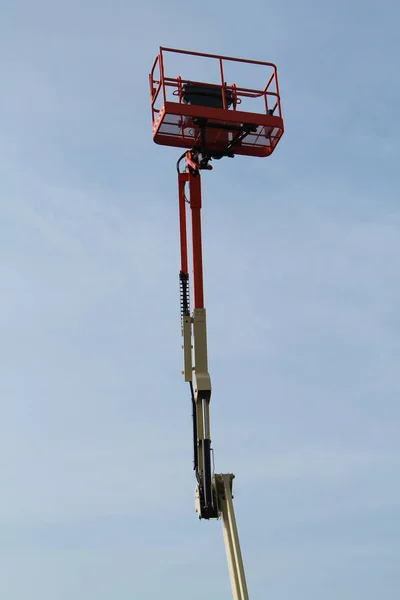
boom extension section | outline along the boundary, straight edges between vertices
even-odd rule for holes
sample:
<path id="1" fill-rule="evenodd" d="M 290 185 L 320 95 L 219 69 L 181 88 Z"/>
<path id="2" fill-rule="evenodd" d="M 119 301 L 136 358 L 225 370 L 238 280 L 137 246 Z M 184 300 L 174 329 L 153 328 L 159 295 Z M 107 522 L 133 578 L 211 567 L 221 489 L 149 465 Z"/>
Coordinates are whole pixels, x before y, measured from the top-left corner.
<path id="1" fill-rule="evenodd" d="M 184 379 L 190 384 L 193 409 L 193 426 L 194 468 L 198 485 L 200 509 L 199 516 L 206 519 L 219 517 L 212 490 L 212 469 L 209 407 L 211 396 L 211 380 L 208 371 L 207 346 L 206 313 L 204 305 L 201 233 L 201 185 L 199 167 L 193 152 L 185 153 L 187 167 L 184 173 L 178 173 L 180 234 L 181 252 L 181 268 L 180 275 L 181 297 L 181 315 L 184 357 Z M 190 296 L 188 262 L 186 205 L 190 205 L 193 272 L 193 311 L 190 315 Z M 187 183 L 189 190 L 189 200 L 185 192 Z"/>
<path id="2" fill-rule="evenodd" d="M 194 466 L 197 482 L 195 493 L 195 507 L 200 519 L 218 518 L 222 520 L 224 539 L 233 596 L 234 600 L 249 600 L 233 506 L 232 485 L 234 474 L 217 474 L 213 476 L 211 456 L 210 420 L 209 407 L 211 396 L 211 381 L 208 371 L 207 348 L 206 313 L 204 306 L 201 231 L 201 194 L 200 169 L 209 169 L 208 163 L 202 162 L 204 156 L 191 151 L 182 156 L 186 158 L 186 171 L 178 174 L 181 259 L 180 284 L 181 292 L 181 317 L 184 358 L 184 380 L 190 383 L 193 411 L 193 432 Z M 191 315 L 190 311 L 190 293 L 188 263 L 186 204 L 190 205 L 193 270 L 193 293 L 194 307 Z M 189 199 L 185 194 L 186 183 L 189 189 Z"/>

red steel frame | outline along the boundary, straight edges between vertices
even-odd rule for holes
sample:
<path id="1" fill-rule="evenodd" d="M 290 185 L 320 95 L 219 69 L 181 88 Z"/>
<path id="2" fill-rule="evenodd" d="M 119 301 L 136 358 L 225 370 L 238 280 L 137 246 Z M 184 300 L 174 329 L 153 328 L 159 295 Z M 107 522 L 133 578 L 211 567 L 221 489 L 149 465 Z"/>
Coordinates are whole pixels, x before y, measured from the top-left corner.
<path id="1" fill-rule="evenodd" d="M 239 145 L 235 149 L 234 153 L 252 156 L 268 156 L 273 152 L 284 131 L 276 66 L 272 63 L 261 61 L 243 59 L 160 47 L 159 53 L 154 61 L 149 78 L 153 136 L 154 142 L 165 145 L 186 148 L 192 147 L 196 133 L 188 135 L 182 126 L 184 119 L 194 117 L 206 118 L 216 123 L 221 122 L 235 126 L 239 124 L 254 124 L 258 126 L 257 132 L 249 136 Z M 179 77 L 172 78 L 164 74 L 164 57 L 165 53 L 173 53 L 214 59 L 219 62 L 219 66 L 221 82 L 217 85 L 207 83 L 207 86 L 221 89 L 223 108 L 213 108 L 183 104 L 182 99 L 182 88 L 185 83 L 204 85 L 206 83 L 190 80 L 184 80 Z M 267 67 L 273 72 L 263 89 L 252 89 L 240 87 L 235 84 L 227 85 L 224 79 L 224 63 L 228 61 Z M 241 100 L 245 98 L 264 98 L 265 113 L 246 112 L 238 110 Z M 229 89 L 234 102 L 231 110 L 226 107 L 226 93 Z M 177 101 L 169 101 L 167 91 L 171 91 L 177 97 Z M 264 133 L 268 130 L 270 137 L 270 142 L 266 142 Z M 155 75 L 157 66 L 159 70 L 159 79 Z M 167 132 L 168 128 L 176 130 Z"/>
<path id="2" fill-rule="evenodd" d="M 202 205 L 201 196 L 201 185 L 200 172 L 188 169 L 184 172 L 178 174 L 179 206 L 180 238 L 181 260 L 181 272 L 185 275 L 189 276 L 188 269 L 187 225 L 186 212 L 186 204 L 190 204 L 191 222 L 192 254 L 193 288 L 193 308 L 204 308 L 203 274 L 202 255 L 201 222 L 201 209 Z M 190 152 L 187 152 L 186 161 L 188 165 L 192 164 Z M 189 200 L 187 200 L 185 192 L 185 187 L 188 182 L 189 186 Z"/>

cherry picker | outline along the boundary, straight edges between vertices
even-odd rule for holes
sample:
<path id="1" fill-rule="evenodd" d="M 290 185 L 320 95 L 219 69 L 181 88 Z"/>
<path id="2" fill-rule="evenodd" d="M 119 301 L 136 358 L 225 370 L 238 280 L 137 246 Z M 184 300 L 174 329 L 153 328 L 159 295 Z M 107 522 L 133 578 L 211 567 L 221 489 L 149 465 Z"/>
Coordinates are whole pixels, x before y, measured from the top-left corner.
<path id="1" fill-rule="evenodd" d="M 152 67 L 149 77 L 153 141 L 158 144 L 181 148 L 185 150 L 177 162 L 178 180 L 180 247 L 181 261 L 179 277 L 180 282 L 181 326 L 183 341 L 183 377 L 189 385 L 193 412 L 193 459 L 196 478 L 195 497 L 195 508 L 200 519 L 221 519 L 232 590 L 234 600 L 249 600 L 232 499 L 233 474 L 213 474 L 210 426 L 211 381 L 208 369 L 206 317 L 203 286 L 201 214 L 202 203 L 201 188 L 201 171 L 212 169 L 211 161 L 238 155 L 265 157 L 272 153 L 284 133 L 276 66 L 271 63 L 185 51 L 161 47 Z M 209 64 L 215 64 L 217 73 L 212 82 L 193 79 L 193 73 L 171 77 L 167 72 L 167 61 L 172 57 L 175 68 L 180 58 L 197 60 L 204 59 L 208 67 L 200 73 L 210 73 Z M 241 72 L 247 66 L 257 67 L 263 78 L 263 85 L 249 88 L 226 82 L 226 72 L 237 65 Z M 188 260 L 188 210 L 190 214 L 190 228 L 192 267 L 192 287 L 190 283 Z"/>

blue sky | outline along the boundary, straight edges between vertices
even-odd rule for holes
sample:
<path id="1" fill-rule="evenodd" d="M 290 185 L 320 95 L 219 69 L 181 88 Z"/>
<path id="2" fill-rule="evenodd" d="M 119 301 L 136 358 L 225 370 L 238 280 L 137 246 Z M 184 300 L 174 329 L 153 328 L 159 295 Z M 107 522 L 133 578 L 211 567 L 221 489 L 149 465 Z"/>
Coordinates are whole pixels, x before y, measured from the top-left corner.
<path id="1" fill-rule="evenodd" d="M 231 596 L 219 522 L 199 522 L 194 512 L 191 443 L 191 409 L 187 390 L 182 380 L 178 281 L 179 261 L 175 161 L 180 152 L 152 144 L 147 75 L 159 45 L 273 61 L 278 65 L 286 132 L 275 154 L 267 160 L 240 158 L 220 163 L 203 177 L 205 286 L 208 315 L 210 372 L 213 380 L 212 433 L 217 472 L 235 472 L 235 503 L 251 600 L 357 600 L 397 600 L 400 583 L 399 471 L 400 463 L 399 419 L 400 301 L 399 119 L 398 38 L 399 9 L 395 1 L 313 2 L 169 2 L 4 0 L 1 6 L 0 55 L 3 93 L 0 103 L 1 234 L 0 463 L 0 597 L 15 600 L 191 599 L 228 600 Z"/>

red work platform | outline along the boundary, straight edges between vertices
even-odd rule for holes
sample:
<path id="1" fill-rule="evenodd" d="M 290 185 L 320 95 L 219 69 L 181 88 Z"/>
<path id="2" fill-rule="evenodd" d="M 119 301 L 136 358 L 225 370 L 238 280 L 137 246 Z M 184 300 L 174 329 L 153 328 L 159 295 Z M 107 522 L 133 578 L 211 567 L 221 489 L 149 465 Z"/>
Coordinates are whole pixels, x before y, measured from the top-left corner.
<path id="1" fill-rule="evenodd" d="M 243 155 L 265 157 L 273 152 L 284 131 L 280 100 L 276 66 L 271 63 L 178 50 L 161 47 L 152 67 L 149 77 L 153 140 L 158 144 L 189 149 L 205 149 L 212 156 L 218 158 L 222 155 Z M 168 73 L 172 66 L 175 73 L 180 72 L 179 76 L 171 77 Z M 237 83 L 230 83 L 231 72 Z"/>

